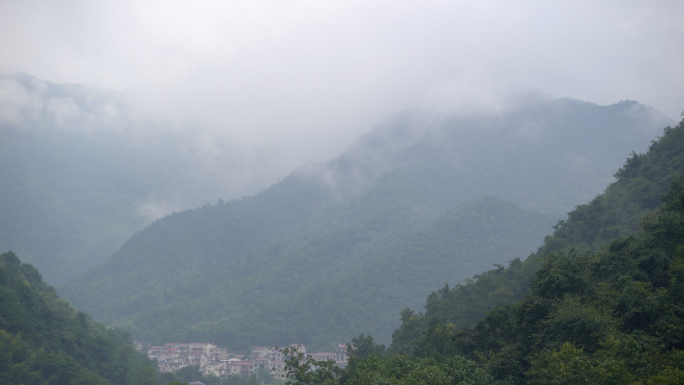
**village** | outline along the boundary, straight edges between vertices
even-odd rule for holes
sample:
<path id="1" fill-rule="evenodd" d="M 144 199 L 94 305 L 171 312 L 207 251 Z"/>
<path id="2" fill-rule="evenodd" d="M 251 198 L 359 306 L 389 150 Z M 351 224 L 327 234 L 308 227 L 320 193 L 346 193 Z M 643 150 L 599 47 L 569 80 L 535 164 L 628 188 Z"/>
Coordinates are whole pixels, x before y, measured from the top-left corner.
<path id="1" fill-rule="evenodd" d="M 282 349 L 275 347 L 270 348 L 261 346 L 253 349 L 249 358 L 244 355 L 229 352 L 224 348 L 220 348 L 210 343 L 167 343 L 162 346 L 149 346 L 147 353 L 150 358 L 156 360 L 160 372 L 175 372 L 187 366 L 197 366 L 204 375 L 213 375 L 220 378 L 232 375 L 250 376 L 261 370 L 272 375 L 274 379 L 282 381 L 286 380 L 285 359 Z M 333 360 L 339 367 L 345 367 L 348 361 L 346 350 L 347 346 L 342 344 L 336 346 L 336 352 L 307 353 L 303 344 L 291 344 L 288 348 L 316 361 Z M 137 350 L 142 350 L 142 345 L 136 345 Z"/>

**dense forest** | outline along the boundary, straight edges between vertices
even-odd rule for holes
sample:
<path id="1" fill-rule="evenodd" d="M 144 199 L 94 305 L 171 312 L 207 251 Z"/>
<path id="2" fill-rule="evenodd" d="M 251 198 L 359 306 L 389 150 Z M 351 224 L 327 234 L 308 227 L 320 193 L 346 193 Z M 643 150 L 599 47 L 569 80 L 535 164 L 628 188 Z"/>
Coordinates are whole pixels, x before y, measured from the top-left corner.
<path id="1" fill-rule="evenodd" d="M 159 220 L 131 238 L 103 264 L 57 289 L 66 299 L 101 322 L 132 331 L 137 338 L 156 343 L 172 340 L 205 340 L 240 348 L 263 344 L 300 342 L 317 349 L 326 349 L 360 332 L 374 335 L 380 341 L 388 344 L 402 307 L 419 307 L 426 294 L 445 283 L 456 284 L 495 265 L 528 255 L 543 243 L 543 239 L 574 205 L 587 201 L 607 186 L 615 171 L 633 149 L 642 150 L 656 134 L 652 127 L 667 120 L 650 108 L 627 101 L 604 107 L 569 99 L 536 101 L 500 114 L 486 114 L 436 119 L 412 113 L 400 114 L 359 140 L 351 149 L 331 162 L 306 164 L 278 183 L 256 195 L 173 214 Z"/>
<path id="2" fill-rule="evenodd" d="M 8 252 L 0 255 L 0 383 L 7 384 L 43 385 L 107 385 L 150 385 L 156 383 L 156 364 L 133 349 L 131 333 L 116 329 L 108 329 L 92 320 L 87 314 L 74 309 L 56 295 L 55 290 L 44 282 L 39 272 L 29 264 L 22 263 L 14 253 Z"/>
<path id="3" fill-rule="evenodd" d="M 258 194 L 172 213 L 143 228 L 152 218 L 143 211 L 148 203 L 183 190 L 185 205 L 216 198 L 228 182 L 221 181 L 202 187 L 205 180 L 217 180 L 214 167 L 197 173 L 206 160 L 184 134 L 142 129 L 116 95 L 75 85 L 57 85 L 22 75 L 11 78 L 14 85 L 40 99 L 41 110 L 17 110 L 22 119 L 0 119 L 0 176 L 8 182 L 0 194 L 0 249 L 12 249 L 33 265 L 21 263 L 12 251 L 2 255 L 2 374 L 16 383 L 148 383 L 152 381 L 191 380 L 195 372 L 153 379 L 153 364 L 130 347 L 132 337 L 154 344 L 172 341 L 208 341 L 240 351 L 259 345 L 302 343 L 314 350 L 325 350 L 356 335 L 349 369 L 330 373 L 320 370 L 318 380 L 346 383 L 412 383 L 428 375 L 437 383 L 547 383 L 553 378 L 599 383 L 664 382 L 679 378 L 678 249 L 682 189 L 684 126 L 667 127 L 660 138 L 654 135 L 671 121 L 653 109 L 628 100 L 605 107 L 570 99 L 536 100 L 496 114 L 437 116 L 406 112 L 387 120 L 330 162 L 307 163 L 276 184 Z M 39 266 L 58 286 L 59 293 L 81 312 L 64 303 L 31 265 Z M 56 116 L 55 102 L 75 107 L 80 113 Z M 211 165 L 225 165 L 226 159 L 219 155 Z M 115 117 L 102 127 L 104 115 Z"/>
<path id="4" fill-rule="evenodd" d="M 402 313 L 403 325 L 395 333 L 391 350 L 410 353 L 412 342 L 426 327 L 429 321 L 434 319 L 453 324 L 457 328 L 474 323 L 495 306 L 514 302 L 527 294 L 529 281 L 541 267 L 547 257 L 556 252 L 573 253 L 580 255 L 605 248 L 607 243 L 620 236 L 627 236 L 637 231 L 642 217 L 661 205 L 660 197 L 668 192 L 673 181 L 684 173 L 684 127 L 681 123 L 674 128 L 666 128 L 663 136 L 656 141 L 652 141 L 648 152 L 644 154 L 633 154 L 615 174 L 617 181 L 611 184 L 606 191 L 586 204 L 580 205 L 568 214 L 568 219 L 558 222 L 553 233 L 545 238 L 543 247 L 523 261 L 515 259 L 505 268 L 501 266 L 475 276 L 475 280 L 451 289 L 447 286 L 431 293 L 427 300 L 425 316 L 416 316 L 407 309 Z"/>
<path id="5" fill-rule="evenodd" d="M 451 289 L 447 286 L 433 293 L 427 298 L 425 315 L 406 309 L 402 312 L 402 326 L 395 331 L 390 349 L 375 343 L 372 337 L 361 335 L 351 341 L 356 349 L 350 349 L 351 361 L 346 370 L 334 372 L 321 366 L 316 377 L 299 376 L 293 383 L 396 384 L 430 383 L 435 384 L 676 384 L 684 382 L 684 313 L 682 296 L 684 276 L 684 127 L 683 120 L 676 128 L 665 128 L 664 137 L 652 142 L 647 154 L 634 154 L 616 174 L 618 180 L 588 204 L 578 206 L 565 221 L 561 221 L 538 252 L 523 262 L 519 260 L 477 276 L 475 281 Z M 303 364 L 290 362 L 291 373 L 296 374 Z"/>

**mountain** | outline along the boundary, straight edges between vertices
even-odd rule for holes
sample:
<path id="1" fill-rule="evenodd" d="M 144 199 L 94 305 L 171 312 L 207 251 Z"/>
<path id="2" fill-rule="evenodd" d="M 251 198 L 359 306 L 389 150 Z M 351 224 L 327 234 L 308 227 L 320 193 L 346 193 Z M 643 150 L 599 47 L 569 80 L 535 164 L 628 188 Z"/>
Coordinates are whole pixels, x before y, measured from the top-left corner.
<path id="1" fill-rule="evenodd" d="M 271 276 L 270 293 L 263 288 L 263 281 L 257 281 L 258 286 L 248 283 L 237 289 L 245 293 L 255 292 L 264 293 L 265 298 L 246 297 L 248 300 L 236 301 L 235 307 L 250 307 L 249 311 L 226 315 L 224 302 L 220 300 L 204 301 L 209 295 L 194 290 L 195 301 L 173 304 L 166 314 L 170 315 L 182 309 L 189 310 L 211 320 L 197 322 L 187 334 L 196 339 L 213 338 L 228 346 L 240 346 L 252 344 L 265 344 L 269 342 L 304 341 L 312 347 L 326 348 L 332 343 L 346 340 L 360 330 L 375 333 L 380 339 L 388 339 L 390 330 L 397 325 L 397 312 L 405 303 L 419 304 L 432 288 L 454 278 L 461 279 L 483 270 L 497 262 L 527 253 L 548 231 L 556 220 L 553 216 L 524 208 L 497 198 L 485 197 L 459 206 L 441 217 L 429 228 L 387 247 L 381 254 L 366 260 L 338 261 L 332 272 L 324 272 L 325 265 L 313 259 L 307 261 L 307 266 L 289 267 L 288 264 L 301 263 L 299 258 L 312 256 L 309 251 L 288 257 L 275 271 L 288 271 L 284 275 L 277 273 Z M 158 312 L 135 314 L 134 322 L 126 323 L 135 333 L 146 337 L 159 338 L 182 329 L 164 328 L 145 330 L 136 327 L 160 318 Z M 214 286 L 219 294 L 236 290 L 229 285 Z M 218 277 L 228 272 L 224 270 L 211 277 L 211 281 L 218 283 Z M 327 275 L 312 282 L 306 282 L 318 274 Z M 329 249 L 336 250 L 339 244 L 333 243 Z M 279 289 L 289 289 L 284 293 L 275 293 Z M 213 309 L 221 309 L 208 317 Z"/>
<path id="2" fill-rule="evenodd" d="M 669 192 L 673 182 L 684 174 L 684 123 L 680 122 L 675 128 L 667 127 L 664 131 L 664 135 L 651 143 L 648 152 L 641 154 L 633 154 L 615 174 L 617 178 L 604 192 L 587 203 L 578 206 L 568 214 L 568 218 L 558 223 L 553 234 L 546 237 L 541 248 L 523 261 L 515 259 L 507 268 L 499 267 L 480 274 L 466 284 L 434 291 L 428 296 L 425 315 L 416 315 L 407 309 L 403 315 L 402 326 L 393 333 L 393 341 L 390 347 L 391 352 L 403 351 L 409 353 L 413 350 L 416 341 L 426 329 L 430 321 L 435 320 L 453 325 L 457 328 L 474 324 L 493 308 L 520 300 L 529 292 L 529 283 L 551 254 L 560 252 L 578 255 L 591 254 L 606 248 L 606 244 L 621 236 L 628 236 L 638 231 L 643 218 L 651 213 L 661 205 L 660 197 Z"/>
<path id="3" fill-rule="evenodd" d="M 42 281 L 40 273 L 29 264 L 22 263 L 13 252 L 0 254 L 0 340 L 0 382 L 7 384 L 46 384 L 61 385 L 90 384 L 144 384 L 155 383 L 155 363 L 133 349 L 130 333 L 114 329 L 107 329 L 95 322 L 87 315 L 74 309 L 57 297 L 54 289 Z"/>
<path id="4" fill-rule="evenodd" d="M 617 179 L 599 196 L 569 213 L 568 219 L 559 223 L 540 249 L 525 261 L 515 260 L 506 268 L 500 267 L 477 276 L 477 280 L 452 289 L 446 287 L 429 295 L 424 316 L 407 309 L 402 312 L 402 325 L 394 333 L 389 353 L 405 352 L 414 356 L 422 371 L 444 371 L 446 362 L 463 361 L 483 369 L 489 383 L 512 384 L 582 383 L 621 384 L 646 383 L 676 384 L 684 379 L 683 351 L 684 319 L 682 285 L 684 274 L 684 124 L 682 120 L 675 128 L 666 128 L 662 137 L 652 142 L 647 153 L 633 155 L 616 174 Z M 342 383 L 359 383 L 358 378 L 372 378 L 377 383 L 391 377 L 397 383 L 403 383 L 396 375 L 402 355 L 384 360 L 374 357 L 352 361 Z M 400 371 L 402 376 L 414 376 L 412 369 Z"/>
<path id="5" fill-rule="evenodd" d="M 3 181 L 0 197 L 0 250 L 13 250 L 38 268 L 52 284 L 61 284 L 97 265 L 118 249 L 128 238 L 155 219 L 174 210 L 185 209 L 224 197 L 228 190 L 222 176 L 232 168 L 230 152 L 218 152 L 202 137 L 184 130 L 147 121 L 130 105 L 122 93 L 81 85 L 51 83 L 26 75 L 0 75 L 0 177 Z"/>
<path id="6" fill-rule="evenodd" d="M 537 249 L 562 213 L 598 194 L 612 179 L 613 172 L 632 151 L 641 151 L 670 120 L 651 108 L 628 100 L 606 107 L 569 99 L 543 99 L 521 104 L 502 113 L 444 117 L 412 113 L 399 114 L 359 140 L 350 150 L 330 162 L 306 164 L 277 184 L 253 196 L 173 214 L 158 220 L 132 237 L 104 263 L 58 289 L 76 306 L 107 324 L 119 326 L 150 342 L 178 339 L 206 339 L 240 348 L 259 343 L 290 343 L 294 340 L 324 349 L 361 331 L 372 333 L 387 342 L 401 308 L 423 299 L 429 289 L 447 282 L 459 282 L 492 263 L 504 263 Z"/>

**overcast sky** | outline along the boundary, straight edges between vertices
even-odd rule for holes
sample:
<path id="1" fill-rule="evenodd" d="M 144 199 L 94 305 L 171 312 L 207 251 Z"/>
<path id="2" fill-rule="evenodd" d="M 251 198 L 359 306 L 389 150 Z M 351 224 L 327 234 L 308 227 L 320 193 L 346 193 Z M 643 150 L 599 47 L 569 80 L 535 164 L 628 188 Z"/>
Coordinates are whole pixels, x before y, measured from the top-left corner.
<path id="1" fill-rule="evenodd" d="M 148 114 L 175 122 L 194 122 L 220 133 L 247 152 L 266 154 L 284 160 L 278 164 L 284 171 L 308 160 L 321 161 L 334 157 L 377 122 L 402 109 L 432 109 L 497 108 L 506 97 L 519 92 L 538 91 L 556 97 L 570 97 L 605 105 L 628 99 L 651 105 L 677 120 L 684 107 L 684 1 L 398 1 L 258 1 L 67 1 L 0 1 L 0 70 L 24 72 L 46 80 L 62 83 L 84 83 L 126 91 Z"/>

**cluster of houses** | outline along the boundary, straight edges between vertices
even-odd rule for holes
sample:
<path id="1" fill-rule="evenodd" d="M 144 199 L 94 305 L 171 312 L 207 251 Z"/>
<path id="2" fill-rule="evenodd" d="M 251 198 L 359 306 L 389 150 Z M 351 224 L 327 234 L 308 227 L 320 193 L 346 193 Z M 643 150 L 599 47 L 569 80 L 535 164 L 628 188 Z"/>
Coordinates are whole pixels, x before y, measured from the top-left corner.
<path id="1" fill-rule="evenodd" d="M 284 356 L 282 350 L 277 348 L 257 347 L 253 349 L 251 357 L 247 358 L 241 354 L 231 353 L 210 343 L 167 343 L 162 346 L 151 346 L 148 350 L 148 356 L 152 359 L 156 359 L 160 372 L 174 372 L 186 366 L 198 366 L 204 375 L 212 374 L 218 377 L 223 377 L 231 375 L 238 375 L 249 376 L 261 370 L 271 374 L 277 380 L 286 380 Z M 291 344 L 290 349 L 318 361 L 333 360 L 338 366 L 343 367 L 347 365 L 346 345 L 338 345 L 335 352 L 313 353 L 307 353 L 305 347 L 300 344 Z"/>

